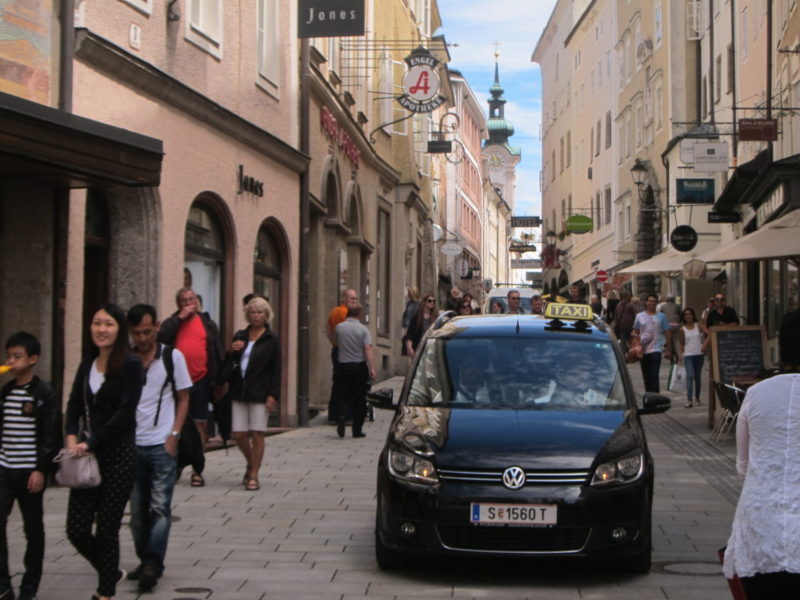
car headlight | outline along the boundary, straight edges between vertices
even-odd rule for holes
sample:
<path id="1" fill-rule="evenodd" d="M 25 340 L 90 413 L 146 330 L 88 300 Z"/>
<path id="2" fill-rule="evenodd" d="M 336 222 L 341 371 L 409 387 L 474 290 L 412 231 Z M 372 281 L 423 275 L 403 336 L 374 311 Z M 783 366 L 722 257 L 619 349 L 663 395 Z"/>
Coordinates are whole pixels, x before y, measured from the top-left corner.
<path id="1" fill-rule="evenodd" d="M 627 456 L 611 461 L 600 464 L 595 470 L 592 480 L 591 485 L 596 486 L 617 483 L 629 483 L 639 478 L 643 471 L 643 465 L 644 463 L 642 454 L 637 454 L 632 456 Z"/>
<path id="2" fill-rule="evenodd" d="M 424 484 L 433 484 L 438 483 L 438 477 L 434 466 L 432 462 L 414 454 L 408 450 L 398 447 L 391 447 L 388 453 L 388 466 L 390 474 L 396 478 L 405 481 Z"/>

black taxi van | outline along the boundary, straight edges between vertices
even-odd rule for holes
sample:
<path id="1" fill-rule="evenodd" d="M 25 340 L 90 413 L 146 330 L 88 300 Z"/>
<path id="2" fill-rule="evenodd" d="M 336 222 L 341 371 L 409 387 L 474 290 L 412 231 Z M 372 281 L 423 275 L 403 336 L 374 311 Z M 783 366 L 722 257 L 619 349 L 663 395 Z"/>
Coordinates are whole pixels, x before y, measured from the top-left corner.
<path id="1" fill-rule="evenodd" d="M 423 338 L 396 405 L 387 389 L 370 395 L 375 406 L 396 410 L 378 465 L 375 555 L 380 568 L 400 567 L 407 557 L 427 554 L 623 558 L 630 571 L 648 572 L 651 561 L 651 515 L 654 469 L 639 415 L 667 411 L 671 401 L 666 396 L 644 393 L 642 408 L 637 405 L 623 357 L 614 339 L 586 305 L 550 304 L 544 316 L 522 315 L 442 316 Z"/>

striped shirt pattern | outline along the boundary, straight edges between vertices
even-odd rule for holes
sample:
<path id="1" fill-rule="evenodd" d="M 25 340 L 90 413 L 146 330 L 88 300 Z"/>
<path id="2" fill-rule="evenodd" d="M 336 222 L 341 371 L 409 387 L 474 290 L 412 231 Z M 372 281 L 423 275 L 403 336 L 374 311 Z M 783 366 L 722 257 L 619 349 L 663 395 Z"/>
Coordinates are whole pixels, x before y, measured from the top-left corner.
<path id="1" fill-rule="evenodd" d="M 36 469 L 36 429 L 33 399 L 30 392 L 30 383 L 24 386 L 13 387 L 2 403 L 3 419 L 2 439 L 0 441 L 0 466 L 15 469 Z"/>

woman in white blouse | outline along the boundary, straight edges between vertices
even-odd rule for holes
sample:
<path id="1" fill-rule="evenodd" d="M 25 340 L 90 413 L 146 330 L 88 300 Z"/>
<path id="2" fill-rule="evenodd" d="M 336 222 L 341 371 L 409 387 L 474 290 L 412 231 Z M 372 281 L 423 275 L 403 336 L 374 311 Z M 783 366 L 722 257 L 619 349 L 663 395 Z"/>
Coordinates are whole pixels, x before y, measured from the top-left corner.
<path id="1" fill-rule="evenodd" d="M 794 310 L 783 317 L 779 333 L 779 344 L 782 372 L 749 388 L 739 414 L 737 426 L 737 469 L 745 478 L 724 557 L 723 571 L 729 579 L 736 573 L 741 579 L 749 600 L 761 598 L 800 598 L 800 310 Z"/>
<path id="2" fill-rule="evenodd" d="M 686 408 L 690 408 L 695 404 L 700 405 L 702 372 L 707 341 L 700 325 L 697 321 L 696 314 L 692 308 L 688 307 L 683 310 L 680 320 L 682 325 L 678 330 L 678 342 L 679 362 L 683 363 L 686 373 L 687 399 Z"/>

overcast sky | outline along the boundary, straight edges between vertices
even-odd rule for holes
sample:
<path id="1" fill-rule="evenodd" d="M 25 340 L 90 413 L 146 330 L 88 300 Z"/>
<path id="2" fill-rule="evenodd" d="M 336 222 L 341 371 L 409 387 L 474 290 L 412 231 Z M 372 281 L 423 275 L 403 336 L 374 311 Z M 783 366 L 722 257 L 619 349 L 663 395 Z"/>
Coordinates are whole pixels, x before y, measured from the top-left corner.
<path id="1" fill-rule="evenodd" d="M 541 215 L 541 195 L 539 191 L 539 172 L 541 168 L 541 141 L 539 137 L 541 106 L 541 90 L 538 65 L 530 61 L 537 42 L 555 5 L 555 0 L 437 0 L 443 24 L 439 33 L 443 33 L 450 46 L 451 61 L 449 66 L 458 70 L 465 76 L 488 116 L 488 91 L 494 81 L 495 43 L 499 43 L 500 81 L 505 90 L 504 96 L 507 101 L 505 116 L 515 127 L 515 134 L 510 140 L 510 145 L 522 148 L 522 159 L 517 168 L 517 182 L 515 216 Z"/>

